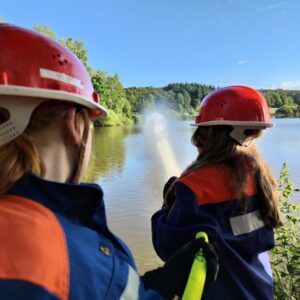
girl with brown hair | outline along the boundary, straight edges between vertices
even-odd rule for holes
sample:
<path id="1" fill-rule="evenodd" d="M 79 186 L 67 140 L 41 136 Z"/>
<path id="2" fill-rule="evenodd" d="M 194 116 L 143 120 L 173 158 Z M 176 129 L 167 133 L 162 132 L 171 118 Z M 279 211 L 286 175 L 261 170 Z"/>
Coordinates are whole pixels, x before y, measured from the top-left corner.
<path id="1" fill-rule="evenodd" d="M 163 260 L 168 259 L 172 253 L 189 240 L 193 239 L 198 231 L 203 231 L 207 233 L 211 242 L 217 244 L 220 266 L 219 272 L 215 283 L 209 292 L 205 295 L 204 299 L 273 299 L 271 270 L 267 251 L 274 247 L 273 229 L 282 225 L 278 209 L 278 199 L 276 182 L 270 170 L 260 155 L 253 141 L 260 137 L 262 130 L 272 126 L 266 101 L 262 95 L 254 89 L 243 86 L 232 86 L 220 89 L 208 95 L 202 102 L 199 115 L 195 118 L 197 128 L 192 137 L 192 142 L 198 151 L 198 156 L 194 162 L 186 168 L 179 178 L 174 177 L 169 180 L 164 189 L 164 207 L 152 217 L 153 242 L 157 253 Z"/>

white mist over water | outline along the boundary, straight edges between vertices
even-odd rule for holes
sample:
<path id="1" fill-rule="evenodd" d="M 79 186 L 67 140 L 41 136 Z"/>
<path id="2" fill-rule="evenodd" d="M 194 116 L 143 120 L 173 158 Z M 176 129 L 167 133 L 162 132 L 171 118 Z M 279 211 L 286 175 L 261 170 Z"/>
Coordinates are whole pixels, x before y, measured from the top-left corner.
<path id="1" fill-rule="evenodd" d="M 146 141 L 146 152 L 149 157 L 151 161 L 152 167 L 151 169 L 155 169 L 156 172 L 160 172 L 159 174 L 162 180 L 166 180 L 172 176 L 179 176 L 182 170 L 179 166 L 178 160 L 176 157 L 172 147 L 172 143 L 170 141 L 170 135 L 168 131 L 168 126 L 167 119 L 162 112 L 153 111 L 145 114 L 143 127 Z"/>

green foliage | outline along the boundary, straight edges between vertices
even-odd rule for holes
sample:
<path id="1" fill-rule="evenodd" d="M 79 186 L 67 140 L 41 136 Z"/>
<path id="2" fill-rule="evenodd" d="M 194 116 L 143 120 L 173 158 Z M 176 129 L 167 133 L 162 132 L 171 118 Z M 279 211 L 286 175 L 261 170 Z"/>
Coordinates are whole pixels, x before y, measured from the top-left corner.
<path id="1" fill-rule="evenodd" d="M 109 114 L 108 117 L 100 119 L 95 121 L 94 124 L 95 127 L 110 126 L 130 125 L 133 125 L 134 121 L 133 119 L 128 118 L 125 116 L 121 114 L 117 114 L 116 112 L 112 110 L 108 110 Z"/>
<path id="2" fill-rule="evenodd" d="M 215 87 L 207 85 L 203 85 L 195 83 L 173 83 L 161 88 L 147 87 L 140 88 L 134 87 L 126 89 L 127 98 L 132 108 L 132 111 L 138 113 L 142 113 L 145 109 L 154 107 L 155 106 L 163 106 L 166 108 L 177 111 L 180 116 L 190 116 L 195 115 L 196 111 L 199 109 L 200 103 L 205 96 L 211 91 L 215 90 Z"/>
<path id="3" fill-rule="evenodd" d="M 299 299 L 300 291 L 300 213 L 300 209 L 299 205 L 294 204 L 292 200 L 292 196 L 295 191 L 299 193 L 299 189 L 295 189 L 291 180 L 289 177 L 289 173 L 285 163 L 284 163 L 279 180 L 280 202 L 280 210 L 285 218 L 284 225 L 275 231 L 275 238 L 276 246 L 271 252 L 271 260 L 273 272 L 274 292 L 274 300 L 294 300 Z"/>
<path id="4" fill-rule="evenodd" d="M 166 86 L 161 88 L 147 87 L 142 87 L 140 88 L 134 87 L 126 89 L 127 98 L 134 112 L 140 113 L 144 110 L 155 105 L 163 105 L 169 109 L 177 111 L 180 116 L 193 115 L 198 111 L 201 102 L 205 96 L 216 89 L 214 86 L 195 83 L 171 83 Z M 271 108 L 277 108 L 276 113 L 278 116 L 289 117 L 300 117 L 300 91 L 278 90 L 261 90 Z"/>
<path id="5" fill-rule="evenodd" d="M 276 108 L 280 108 L 279 114 L 286 117 L 291 117 L 298 116 L 296 112 L 299 112 L 300 98 L 300 91 L 284 90 L 278 89 L 280 90 L 261 90 L 261 91 L 264 95 L 270 107 Z"/>
<path id="6" fill-rule="evenodd" d="M 84 45 L 83 41 L 76 39 L 74 40 L 73 38 L 69 37 L 70 38 L 63 39 L 59 39 L 59 42 L 64 45 L 72 51 L 83 63 L 88 70 L 89 71 L 90 71 L 90 67 L 88 64 L 88 52 Z"/>
<path id="7" fill-rule="evenodd" d="M 1 15 L 0 17 L 0 23 L 3 23 L 4 21 L 4 19 Z"/>
<path id="8" fill-rule="evenodd" d="M 107 96 L 106 81 L 107 75 L 105 72 L 98 70 L 96 71 L 92 71 L 91 77 L 93 85 L 95 90 L 100 96 L 100 100 L 101 104 L 107 107 L 105 103 L 105 100 Z"/>
<path id="9" fill-rule="evenodd" d="M 44 34 L 53 39 L 56 40 L 56 35 L 54 31 L 48 27 L 43 25 L 36 25 L 32 27 L 34 28 L 33 29 L 39 32 Z"/>
<path id="10" fill-rule="evenodd" d="M 109 109 L 109 115 L 106 119 L 98 120 L 95 124 L 95 126 L 106 126 L 121 125 L 123 124 L 128 125 L 133 124 L 133 115 L 132 108 L 126 96 L 126 92 L 116 73 L 114 76 L 108 76 L 105 72 L 99 71 L 92 71 L 92 80 L 94 87 L 95 91 L 97 91 L 100 96 L 100 101 L 102 105 Z"/>
<path id="11" fill-rule="evenodd" d="M 286 104 L 276 110 L 276 116 L 293 117 L 299 117 L 300 108 L 299 107 L 297 104 Z"/>

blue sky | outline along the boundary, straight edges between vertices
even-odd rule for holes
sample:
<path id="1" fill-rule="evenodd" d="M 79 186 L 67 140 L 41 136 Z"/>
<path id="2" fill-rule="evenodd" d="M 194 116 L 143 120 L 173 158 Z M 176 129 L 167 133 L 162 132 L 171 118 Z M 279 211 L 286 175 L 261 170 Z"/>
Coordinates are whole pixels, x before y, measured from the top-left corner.
<path id="1" fill-rule="evenodd" d="M 30 28 L 34 25 L 41 24 L 48 26 L 60 37 L 72 37 L 82 40 L 89 52 L 89 63 L 93 68 L 103 70 L 110 74 L 118 73 L 124 86 L 163 86 L 171 82 L 196 82 L 223 86 L 235 84 L 244 84 L 259 88 L 281 88 L 300 89 L 300 1 L 260 0 L 94 0 L 77 1 L 58 0 L 0 0 L 0 14 L 6 22 L 13 23 Z"/>

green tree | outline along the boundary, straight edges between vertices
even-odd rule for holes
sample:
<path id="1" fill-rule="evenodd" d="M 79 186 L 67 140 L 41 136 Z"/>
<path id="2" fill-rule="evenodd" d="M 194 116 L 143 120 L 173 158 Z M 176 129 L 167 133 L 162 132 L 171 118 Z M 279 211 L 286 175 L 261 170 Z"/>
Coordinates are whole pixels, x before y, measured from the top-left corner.
<path id="1" fill-rule="evenodd" d="M 273 272 L 274 292 L 274 300 L 295 300 L 299 299 L 300 291 L 300 216 L 300 207 L 294 203 L 292 197 L 295 192 L 299 193 L 299 189 L 295 189 L 291 180 L 289 177 L 289 173 L 285 163 L 282 168 L 279 180 L 280 204 L 280 209 L 285 219 L 284 222 L 284 226 L 279 228 L 275 232 L 275 241 L 276 245 L 271 252 L 271 260 Z"/>
<path id="2" fill-rule="evenodd" d="M 99 93 L 100 97 L 101 104 L 105 106 L 109 111 L 110 115 L 105 119 L 97 121 L 95 125 L 97 126 L 110 125 L 114 125 L 131 124 L 133 119 L 133 115 L 132 110 L 130 103 L 127 98 L 126 92 L 117 74 L 112 76 L 108 76 L 105 72 L 98 71 L 92 73 L 92 80 L 95 90 Z"/>
<path id="3" fill-rule="evenodd" d="M 32 27 L 34 28 L 33 29 L 39 32 L 44 34 L 53 39 L 56 40 L 56 35 L 54 31 L 47 26 L 43 25 L 36 25 Z"/>
<path id="4" fill-rule="evenodd" d="M 176 94 L 177 104 L 177 109 L 179 112 L 183 112 L 184 110 L 185 101 L 184 97 L 182 93 L 178 93 Z"/>
<path id="5" fill-rule="evenodd" d="M 293 97 L 295 104 L 300 105 L 300 92 L 299 90 L 297 94 L 297 92 L 293 94 Z"/>
<path id="6" fill-rule="evenodd" d="M 284 105 L 276 110 L 276 115 L 279 116 L 281 115 L 287 117 L 293 117 L 298 116 L 299 112 L 299 106 L 295 104 L 290 105 L 288 104 L 286 105 Z"/>
<path id="7" fill-rule="evenodd" d="M 95 71 L 93 69 L 91 76 L 92 81 L 95 91 L 99 94 L 100 98 L 100 103 L 106 107 L 107 109 L 108 107 L 108 105 L 106 103 L 106 99 L 108 94 L 106 86 L 106 82 L 107 74 L 104 72 L 99 70 Z"/>
<path id="8" fill-rule="evenodd" d="M 60 44 L 61 43 L 71 50 L 83 63 L 90 73 L 92 72 L 92 70 L 88 63 L 88 52 L 84 45 L 83 41 L 69 37 L 70 38 L 63 39 L 59 39 Z"/>
<path id="9" fill-rule="evenodd" d="M 184 89 L 183 95 L 184 99 L 184 103 L 183 108 L 184 106 L 185 111 L 189 111 L 190 109 L 191 101 L 191 97 L 189 93 L 185 90 Z"/>
<path id="10" fill-rule="evenodd" d="M 263 93 L 268 103 L 269 107 L 275 107 L 275 103 L 276 103 L 273 93 L 269 91 Z"/>

